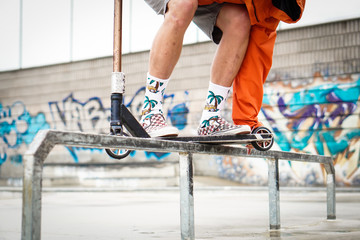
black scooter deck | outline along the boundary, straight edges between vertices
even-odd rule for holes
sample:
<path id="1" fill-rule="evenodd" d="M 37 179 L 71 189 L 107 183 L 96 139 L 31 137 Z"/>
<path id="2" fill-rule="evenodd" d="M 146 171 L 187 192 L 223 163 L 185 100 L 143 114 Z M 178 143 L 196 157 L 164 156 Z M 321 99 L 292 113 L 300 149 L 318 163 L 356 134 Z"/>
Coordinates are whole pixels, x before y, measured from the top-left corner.
<path id="1" fill-rule="evenodd" d="M 199 136 L 191 136 L 169 137 L 162 137 L 161 139 L 171 140 L 176 141 L 195 142 L 197 143 L 218 144 L 245 144 L 253 142 L 257 142 L 270 141 L 272 140 L 273 134 L 240 134 L 236 135 L 221 135 Z"/>

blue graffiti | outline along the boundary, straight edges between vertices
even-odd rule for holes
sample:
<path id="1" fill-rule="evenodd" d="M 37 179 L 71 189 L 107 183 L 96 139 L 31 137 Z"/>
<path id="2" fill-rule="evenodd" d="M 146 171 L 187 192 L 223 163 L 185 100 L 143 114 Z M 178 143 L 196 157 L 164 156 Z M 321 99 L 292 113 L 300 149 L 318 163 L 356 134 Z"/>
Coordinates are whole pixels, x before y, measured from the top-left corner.
<path id="1" fill-rule="evenodd" d="M 156 152 L 152 152 L 144 151 L 145 157 L 148 159 L 154 158 L 159 161 L 165 158 L 171 154 L 171 153 Z M 135 157 L 135 156 L 137 152 L 138 151 L 131 151 L 130 155 L 131 157 Z"/>
<path id="2" fill-rule="evenodd" d="M 73 94 L 70 94 L 61 101 L 52 101 L 48 103 L 53 121 L 53 125 L 55 129 L 59 129 L 83 131 L 89 130 L 93 131 L 97 131 L 105 126 L 108 126 L 110 119 L 110 109 L 103 106 L 101 99 L 97 97 L 93 97 L 83 102 L 73 97 Z M 187 115 L 189 112 L 188 103 L 182 103 L 172 106 L 175 95 L 173 94 L 163 96 L 165 101 L 170 101 L 168 112 L 168 116 L 172 124 L 181 130 L 185 128 L 187 124 Z M 124 97 L 124 105 L 130 109 L 134 115 L 140 116 L 139 112 L 141 111 L 142 101 L 137 100 L 142 99 L 146 87 L 141 87 L 127 103 L 126 102 Z M 93 150 L 86 148 L 82 148 L 66 147 L 75 162 L 78 162 L 78 151 L 102 151 L 102 149 Z M 169 155 L 169 153 L 163 153 L 145 152 L 146 159 L 153 158 L 160 160 Z M 134 157 L 137 151 L 133 151 L 130 156 Z M 189 94 L 185 91 L 185 98 Z"/>
<path id="3" fill-rule="evenodd" d="M 18 101 L 9 106 L 5 107 L 0 103 L 0 137 L 5 146 L 3 149 L 5 152 L 0 154 L 0 165 L 6 161 L 8 155 L 6 152 L 9 149 L 18 149 L 23 143 L 27 145 L 31 143 L 37 132 L 42 129 L 49 129 L 50 127 L 46 120 L 44 113 L 39 113 L 35 116 L 31 116 L 22 102 Z M 18 164 L 22 163 L 22 155 L 18 154 L 13 154 L 10 159 L 12 163 Z"/>
<path id="4" fill-rule="evenodd" d="M 78 151 L 90 151 L 91 153 L 95 152 L 99 152 L 99 153 L 103 152 L 103 149 L 91 148 L 79 147 L 75 147 L 65 146 L 65 147 L 69 152 L 73 159 L 75 163 L 77 163 L 79 162 Z"/>
<path id="5" fill-rule="evenodd" d="M 186 105 L 185 103 L 175 105 L 172 109 L 169 109 L 168 114 L 169 119 L 170 117 L 171 124 L 180 130 L 183 130 L 187 125 L 187 120 L 186 116 L 189 112 L 189 110 Z"/>
<path id="6" fill-rule="evenodd" d="M 175 105 L 175 106 L 168 110 L 168 117 L 170 118 L 172 125 L 176 127 L 180 130 L 183 130 L 187 125 L 187 115 L 189 114 L 189 110 L 188 105 L 189 105 L 189 101 L 187 100 L 186 102 Z M 185 99 L 189 98 L 188 97 L 188 91 L 185 91 Z"/>
<path id="7" fill-rule="evenodd" d="M 15 165 L 21 165 L 23 161 L 23 159 L 22 155 L 18 154 L 16 154 L 11 156 L 10 157 L 10 162 Z"/>
<path id="8" fill-rule="evenodd" d="M 56 101 L 52 101 L 48 103 L 53 121 L 54 127 L 56 129 L 76 130 L 81 131 L 86 131 L 93 130 L 97 128 L 105 121 L 109 120 L 110 109 L 105 109 L 100 98 L 96 97 L 90 98 L 84 102 L 74 98 L 72 92 L 60 102 Z M 62 125 L 58 125 L 59 121 Z"/>
<path id="9" fill-rule="evenodd" d="M 65 130 L 86 131 L 95 131 L 99 132 L 99 130 L 104 128 L 104 126 L 107 126 L 110 119 L 110 109 L 104 107 L 100 98 L 96 97 L 89 98 L 89 99 L 83 102 L 75 98 L 72 93 L 71 93 L 61 101 L 52 101 L 48 103 L 53 121 L 53 125 L 55 129 Z M 102 152 L 102 149 L 79 148 L 73 147 L 66 147 L 75 162 L 78 162 L 78 152 L 86 150 L 91 152 L 96 151 Z"/>
<path id="10" fill-rule="evenodd" d="M 6 161 L 7 157 L 7 155 L 5 151 L 6 151 L 5 147 L 4 146 L 3 153 L 0 153 L 0 166 Z"/>

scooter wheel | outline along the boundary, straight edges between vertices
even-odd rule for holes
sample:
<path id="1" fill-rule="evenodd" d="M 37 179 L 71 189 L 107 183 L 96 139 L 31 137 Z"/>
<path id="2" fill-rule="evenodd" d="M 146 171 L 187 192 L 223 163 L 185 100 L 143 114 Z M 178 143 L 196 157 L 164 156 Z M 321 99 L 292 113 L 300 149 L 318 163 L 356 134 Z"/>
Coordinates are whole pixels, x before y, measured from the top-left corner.
<path id="1" fill-rule="evenodd" d="M 128 156 L 132 151 L 130 150 L 124 149 L 120 149 L 117 148 L 113 149 L 105 149 L 106 153 L 111 157 L 115 159 L 121 160 L 122 159 Z M 130 136 L 126 133 L 122 133 L 121 137 L 122 136 Z M 112 132 L 108 135 L 115 135 Z"/>
<path id="2" fill-rule="evenodd" d="M 256 149 L 260 151 L 265 151 L 269 150 L 272 146 L 274 142 L 274 139 L 271 132 L 268 128 L 264 127 L 260 126 L 262 127 L 255 128 L 252 132 L 252 134 L 260 134 L 264 135 L 269 134 L 271 135 L 271 139 L 269 140 L 263 141 L 259 141 L 251 142 L 252 146 Z"/>

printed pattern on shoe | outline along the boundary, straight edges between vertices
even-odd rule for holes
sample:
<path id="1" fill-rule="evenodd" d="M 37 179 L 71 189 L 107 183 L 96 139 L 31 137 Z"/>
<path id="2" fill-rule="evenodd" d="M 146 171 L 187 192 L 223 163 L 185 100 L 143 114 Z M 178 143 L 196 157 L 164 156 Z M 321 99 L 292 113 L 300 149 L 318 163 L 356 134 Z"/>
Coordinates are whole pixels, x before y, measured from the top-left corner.
<path id="1" fill-rule="evenodd" d="M 141 124 L 142 126 L 148 134 L 152 137 L 157 137 L 174 135 L 178 135 L 178 129 L 174 127 L 170 126 L 167 125 L 165 118 L 163 114 L 157 113 L 159 114 L 149 114 L 142 118 L 141 120 Z"/>
<path id="2" fill-rule="evenodd" d="M 143 118 L 141 124 L 143 127 L 148 133 L 162 128 L 167 126 L 166 120 L 162 114 L 149 114 Z"/>
<path id="3" fill-rule="evenodd" d="M 198 129 L 198 135 L 204 135 L 225 134 L 237 134 L 241 133 L 245 134 L 246 133 L 250 133 L 250 127 L 245 125 L 233 125 L 229 123 L 223 118 L 219 116 L 214 116 L 204 121 L 203 121 Z"/>

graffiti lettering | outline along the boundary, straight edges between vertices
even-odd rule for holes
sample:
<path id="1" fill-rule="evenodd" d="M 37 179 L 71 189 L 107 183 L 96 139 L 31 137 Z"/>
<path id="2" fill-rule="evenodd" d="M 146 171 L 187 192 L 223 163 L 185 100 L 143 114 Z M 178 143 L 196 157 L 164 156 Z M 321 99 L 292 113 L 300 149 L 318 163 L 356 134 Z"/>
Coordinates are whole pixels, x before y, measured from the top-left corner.
<path id="1" fill-rule="evenodd" d="M 60 102 L 49 102 L 50 111 L 54 124 L 53 128 L 61 130 L 74 131 L 92 131 L 96 130 L 98 132 L 104 129 L 108 124 L 108 117 L 110 114 L 109 109 L 104 108 L 100 98 L 96 97 L 91 98 L 84 102 L 82 102 L 74 98 L 72 93 Z"/>
<path id="2" fill-rule="evenodd" d="M 78 99 L 74 98 L 73 94 L 71 94 L 58 103 L 57 101 L 49 102 L 50 111 L 53 121 L 53 128 L 61 130 L 74 131 L 94 131 L 100 133 L 107 133 L 107 131 L 110 119 L 110 109 L 104 108 L 101 99 L 97 97 L 93 97 L 84 102 L 79 101 Z M 187 107 L 188 103 L 184 103 L 178 104 L 172 107 L 175 94 L 165 95 L 164 98 L 167 103 L 168 115 L 173 125 L 179 128 L 180 130 L 185 128 L 187 124 L 187 115 L 189 111 Z M 124 106 L 128 107 L 135 117 L 140 118 L 140 111 L 142 104 L 145 87 L 141 87 L 135 94 Z M 78 162 L 78 151 L 90 150 L 86 148 L 79 148 L 67 147 L 68 152 L 69 151 L 75 162 Z M 154 157 L 155 159 L 160 160 L 167 156 L 167 153 L 155 153 L 145 152 L 146 159 Z M 136 152 L 135 150 L 130 156 L 135 156 Z M 188 92 L 185 92 L 185 96 L 187 96 Z"/>

